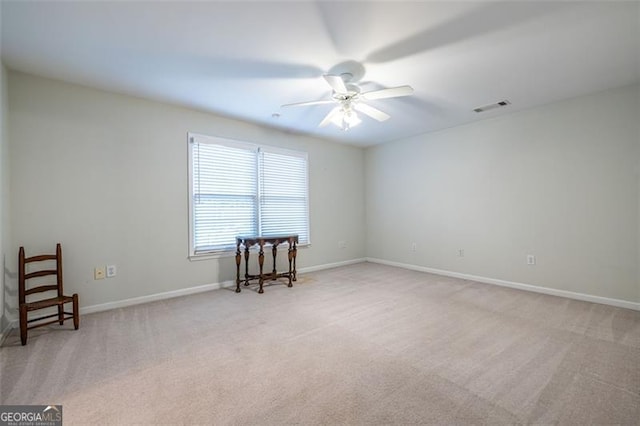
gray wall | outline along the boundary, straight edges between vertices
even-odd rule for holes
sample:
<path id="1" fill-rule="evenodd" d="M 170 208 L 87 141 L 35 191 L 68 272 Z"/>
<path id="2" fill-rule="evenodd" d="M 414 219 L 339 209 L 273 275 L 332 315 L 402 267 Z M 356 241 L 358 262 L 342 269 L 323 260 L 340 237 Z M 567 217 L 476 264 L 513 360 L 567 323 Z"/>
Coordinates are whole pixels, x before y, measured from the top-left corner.
<path id="1" fill-rule="evenodd" d="M 364 154 L 362 149 L 302 136 L 292 135 L 188 109 L 101 91 L 11 71 L 9 75 L 9 112 L 11 151 L 11 209 L 14 246 L 7 248 L 12 254 L 9 265 L 15 265 L 15 250 L 23 244 L 29 252 L 52 251 L 58 241 L 62 243 L 65 260 L 65 291 L 80 293 L 82 307 L 235 279 L 235 261 L 231 258 L 188 261 L 187 132 L 194 132 L 307 151 L 309 155 L 311 247 L 299 249 L 298 268 L 330 264 L 364 257 Z M 113 279 L 93 280 L 93 267 L 115 263 L 119 274 Z M 337 249 L 340 240 L 347 241 L 347 248 Z"/>
<path id="2" fill-rule="evenodd" d="M 366 179 L 367 255 L 372 258 L 634 302 L 640 302 L 639 246 L 640 234 L 640 163 L 640 86 L 636 85 L 582 97 L 430 134 L 422 135 L 367 149 L 365 161 Z M 528 266 L 525 260 L 528 253 L 537 256 L 536 266 Z M 417 244 L 416 251 L 410 250 L 413 242 Z M 464 257 L 457 256 L 460 249 L 464 250 Z"/>
<path id="3" fill-rule="evenodd" d="M 310 164 L 311 247 L 300 250 L 300 267 L 312 267 L 367 257 L 628 301 L 640 302 L 640 169 L 639 86 L 616 89 L 431 134 L 417 136 L 364 150 L 307 137 L 287 134 L 201 112 L 4 70 L 2 114 L 7 115 L 6 79 L 8 74 L 8 121 L 3 121 L 0 241 L 5 258 L 7 320 L 14 320 L 15 272 L 17 246 L 24 245 L 32 252 L 51 250 L 57 240 L 64 246 L 67 290 L 81 294 L 81 306 L 89 306 L 229 280 L 234 276 L 233 258 L 188 261 L 187 151 L 186 135 L 189 131 L 308 151 Z M 118 265 L 117 278 L 93 281 L 93 267 L 108 264 Z M 527 266 L 524 259 L 528 253 L 537 256 L 537 266 Z M 340 240 L 347 241 L 347 249 L 337 249 Z"/>
<path id="4" fill-rule="evenodd" d="M 3 271 L 0 275 L 0 337 L 9 324 L 4 315 L 5 307 L 9 305 L 10 301 L 15 293 L 12 293 L 5 296 L 5 287 L 11 287 L 9 283 L 13 279 L 8 273 L 6 265 L 6 252 L 10 245 L 10 233 L 11 229 L 9 221 L 9 145 L 7 133 L 8 98 L 7 71 L 4 65 L 0 64 L 0 254 L 2 261 Z M 17 299 L 13 304 L 17 306 Z"/>

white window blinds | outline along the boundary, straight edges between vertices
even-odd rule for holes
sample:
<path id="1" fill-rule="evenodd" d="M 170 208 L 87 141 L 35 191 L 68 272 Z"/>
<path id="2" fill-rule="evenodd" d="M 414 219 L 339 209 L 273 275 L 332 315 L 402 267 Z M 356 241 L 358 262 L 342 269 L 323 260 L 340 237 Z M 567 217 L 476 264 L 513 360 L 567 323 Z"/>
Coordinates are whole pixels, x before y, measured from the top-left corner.
<path id="1" fill-rule="evenodd" d="M 189 134 L 190 177 L 190 253 L 194 255 L 234 248 L 237 235 L 257 235 L 272 236 L 284 234 L 298 234 L 300 244 L 309 243 L 307 159 L 307 153 L 284 150 L 205 136 Z"/>
<path id="2" fill-rule="evenodd" d="M 298 234 L 300 243 L 308 243 L 307 162 L 306 154 L 292 153 L 286 153 L 271 151 L 267 148 L 262 148 L 259 153 L 260 165 L 260 226 L 262 235 L 273 236 L 287 234 Z"/>

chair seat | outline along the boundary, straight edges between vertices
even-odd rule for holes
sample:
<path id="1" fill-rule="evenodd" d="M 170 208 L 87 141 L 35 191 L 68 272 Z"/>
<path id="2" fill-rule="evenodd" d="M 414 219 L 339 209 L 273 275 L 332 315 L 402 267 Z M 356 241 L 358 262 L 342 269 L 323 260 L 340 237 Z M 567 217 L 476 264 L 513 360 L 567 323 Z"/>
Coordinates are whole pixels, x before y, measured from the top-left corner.
<path id="1" fill-rule="evenodd" d="M 53 306 L 57 306 L 73 302 L 73 296 L 58 296 L 60 297 L 55 297 L 36 301 L 32 302 L 28 302 L 24 304 L 28 310 L 26 311 L 31 311 Z"/>

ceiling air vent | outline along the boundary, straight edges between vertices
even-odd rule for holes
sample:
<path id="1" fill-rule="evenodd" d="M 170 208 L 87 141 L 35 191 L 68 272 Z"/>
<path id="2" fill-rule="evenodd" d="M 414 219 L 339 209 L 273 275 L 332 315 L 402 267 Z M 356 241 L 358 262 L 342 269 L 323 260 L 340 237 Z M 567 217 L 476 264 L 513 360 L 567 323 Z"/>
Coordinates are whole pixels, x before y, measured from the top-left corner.
<path id="1" fill-rule="evenodd" d="M 499 108 L 504 107 L 511 104 L 508 100 L 503 100 L 503 101 L 474 108 L 473 111 L 477 113 L 485 112 L 491 110 Z"/>

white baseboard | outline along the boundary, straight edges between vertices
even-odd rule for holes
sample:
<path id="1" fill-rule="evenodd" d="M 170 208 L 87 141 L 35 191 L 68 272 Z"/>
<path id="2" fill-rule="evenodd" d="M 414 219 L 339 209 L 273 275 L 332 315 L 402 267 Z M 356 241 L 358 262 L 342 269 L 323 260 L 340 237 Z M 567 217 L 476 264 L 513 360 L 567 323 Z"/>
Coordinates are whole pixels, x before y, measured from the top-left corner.
<path id="1" fill-rule="evenodd" d="M 351 265 L 359 263 L 363 263 L 368 260 L 365 258 L 358 258 L 360 259 L 355 259 L 344 261 L 314 266 L 309 267 L 301 268 L 296 271 L 299 273 L 305 273 L 318 271 L 328 269 Z"/>
<path id="2" fill-rule="evenodd" d="M 374 258 L 359 258 L 350 260 L 302 268 L 298 269 L 298 273 L 305 273 L 340 267 L 365 262 L 375 263 L 423 272 L 446 276 L 474 281 L 533 292 L 569 298 L 584 301 L 603 304 L 640 311 L 640 303 L 591 295 L 508 281 L 420 266 Z M 231 280 L 218 283 L 209 284 L 161 293 L 83 307 L 79 308 L 81 314 L 88 314 L 177 297 L 231 287 L 235 286 L 235 282 Z M 13 328 L 17 327 L 18 320 L 10 320 L 4 329 L 0 331 L 0 346 Z"/>
<path id="3" fill-rule="evenodd" d="M 105 311 L 130 306 L 162 300 L 225 288 L 232 287 L 236 285 L 234 280 L 230 280 L 219 283 L 215 283 L 149 295 L 82 307 L 80 309 L 80 314 L 87 314 Z M 366 258 L 360 258 L 351 260 L 302 268 L 298 269 L 297 273 L 304 273 L 339 267 L 359 263 L 366 262 Z M 3 340 L 13 328 L 17 327 L 18 321 L 13 320 L 8 323 L 6 328 L 0 334 L 0 346 Z"/>
<path id="4" fill-rule="evenodd" d="M 463 279 L 517 289 L 567 298 L 584 301 L 608 305 L 640 311 L 640 303 L 617 299 L 608 298 L 604 297 L 538 286 L 479 276 L 437 269 L 374 258 L 366 258 L 367 262 L 375 263 L 423 272 Z"/>
<path id="5" fill-rule="evenodd" d="M 151 302 L 204 292 L 236 286 L 234 279 L 220 283 L 215 283 L 150 295 L 127 299 L 95 305 L 88 306 L 80 308 L 80 314 L 88 314 L 98 312 Z M 365 262 L 366 258 L 352 260 L 297 269 L 297 273 L 305 273 Z"/>
<path id="6" fill-rule="evenodd" d="M 209 284 L 166 292 L 132 298 L 117 301 L 82 307 L 80 309 L 80 314 L 87 314 L 115 309 L 135 305 L 173 298 L 188 295 L 200 293 L 235 286 L 235 281 L 225 281 L 221 283 L 215 283 Z"/>

